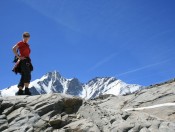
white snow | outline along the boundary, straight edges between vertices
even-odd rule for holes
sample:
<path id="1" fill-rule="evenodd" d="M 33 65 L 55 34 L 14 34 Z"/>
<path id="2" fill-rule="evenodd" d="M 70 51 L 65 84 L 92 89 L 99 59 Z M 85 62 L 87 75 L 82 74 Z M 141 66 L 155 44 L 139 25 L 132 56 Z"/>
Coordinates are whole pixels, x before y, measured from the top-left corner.
<path id="1" fill-rule="evenodd" d="M 38 80 L 43 81 L 49 77 L 46 75 L 45 75 L 40 79 Z"/>
<path id="2" fill-rule="evenodd" d="M 86 91 L 85 87 L 83 87 L 82 94 L 81 92 L 79 96 L 82 98 L 88 97 L 87 96 L 87 89 Z"/>
<path id="3" fill-rule="evenodd" d="M 117 95 L 131 93 L 141 89 L 141 86 L 139 85 L 133 85 L 127 84 L 120 80 L 114 79 L 116 78 L 110 77 L 112 78 L 98 78 L 97 77 L 96 82 L 92 81 L 87 84 L 85 84 L 83 88 L 84 88 L 84 89 L 81 96 L 82 97 L 86 99 L 90 99 L 96 92 L 97 97 L 98 96 L 102 94 L 104 95 L 105 94 L 110 94 Z"/>
<path id="4" fill-rule="evenodd" d="M 8 88 L 1 90 L 1 95 L 4 96 L 15 96 L 15 94 L 18 90 L 17 85 L 13 85 L 15 86 L 10 86 L 12 87 Z"/>
<path id="5" fill-rule="evenodd" d="M 136 111 L 148 109 L 152 109 L 160 107 L 174 106 L 175 106 L 175 103 L 163 103 L 165 104 L 161 104 L 150 106 L 137 108 L 131 108 L 123 110 L 125 111 L 135 111 L 138 110 Z"/>

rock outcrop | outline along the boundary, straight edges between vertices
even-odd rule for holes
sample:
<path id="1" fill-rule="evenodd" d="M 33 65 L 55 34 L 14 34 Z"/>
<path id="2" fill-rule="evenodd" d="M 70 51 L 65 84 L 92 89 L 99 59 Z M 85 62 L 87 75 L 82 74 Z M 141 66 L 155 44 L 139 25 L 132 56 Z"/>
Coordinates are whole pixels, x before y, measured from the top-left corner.
<path id="1" fill-rule="evenodd" d="M 32 132 L 51 131 L 62 128 L 63 127 L 72 122 L 73 122 L 77 121 L 76 117 L 76 113 L 79 109 L 79 107 L 83 104 L 82 99 L 70 96 L 58 94 L 44 94 L 46 95 L 30 96 L 21 96 L 5 97 L 1 98 L 0 103 L 0 131 L 9 132 L 15 131 L 26 132 L 24 131 Z"/>
<path id="2" fill-rule="evenodd" d="M 137 93 L 125 96 L 103 95 L 97 98 L 89 100 L 84 100 L 78 97 L 61 94 L 50 94 L 31 96 L 20 96 L 4 97 L 0 97 L 0 131 L 3 132 L 46 132 L 175 132 L 175 82 L 170 82 L 161 85 L 155 86 L 149 89 L 145 89 Z"/>

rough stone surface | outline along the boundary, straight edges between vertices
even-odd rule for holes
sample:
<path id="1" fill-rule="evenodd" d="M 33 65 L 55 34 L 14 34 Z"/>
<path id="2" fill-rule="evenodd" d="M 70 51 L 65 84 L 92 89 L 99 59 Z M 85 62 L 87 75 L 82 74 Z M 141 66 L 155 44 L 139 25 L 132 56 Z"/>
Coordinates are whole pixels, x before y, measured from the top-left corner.
<path id="1" fill-rule="evenodd" d="M 1 104 L 0 115 L 0 131 L 13 131 L 30 132 L 35 131 L 33 132 L 48 131 L 52 131 L 55 129 L 59 129 L 74 121 L 76 118 L 76 113 L 79 109 L 83 102 L 82 99 L 75 97 L 66 95 L 58 94 L 47 94 L 49 95 L 28 96 L 21 96 L 5 97 L 1 98 L 2 102 Z"/>
<path id="2" fill-rule="evenodd" d="M 0 132 L 175 132 L 175 82 L 170 82 L 164 84 L 152 87 L 131 95 L 122 96 L 106 95 L 100 96 L 92 100 L 84 100 L 78 97 L 60 94 L 49 94 L 33 96 L 22 96 L 4 97 L 0 97 Z"/>

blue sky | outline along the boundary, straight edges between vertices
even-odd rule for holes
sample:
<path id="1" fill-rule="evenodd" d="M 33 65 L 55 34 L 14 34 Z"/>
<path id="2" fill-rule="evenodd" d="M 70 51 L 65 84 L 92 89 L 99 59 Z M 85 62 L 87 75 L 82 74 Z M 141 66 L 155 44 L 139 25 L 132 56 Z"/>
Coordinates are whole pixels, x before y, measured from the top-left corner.
<path id="1" fill-rule="evenodd" d="M 22 33 L 27 30 L 31 35 L 30 43 L 32 51 L 31 57 L 35 69 L 32 75 L 32 80 L 39 78 L 48 72 L 56 70 L 60 72 L 64 77 L 69 78 L 76 77 L 82 82 L 86 82 L 95 77 L 99 77 L 114 76 L 128 83 L 140 84 L 145 86 L 159 82 L 165 81 L 175 77 L 175 51 L 174 53 L 175 47 L 175 1 L 173 0 L 12 0 L 0 0 L 0 59 L 1 64 L 0 69 L 0 89 L 13 85 L 18 83 L 20 76 L 11 72 L 13 65 L 12 61 L 14 56 L 11 49 L 14 44 L 21 40 Z"/>

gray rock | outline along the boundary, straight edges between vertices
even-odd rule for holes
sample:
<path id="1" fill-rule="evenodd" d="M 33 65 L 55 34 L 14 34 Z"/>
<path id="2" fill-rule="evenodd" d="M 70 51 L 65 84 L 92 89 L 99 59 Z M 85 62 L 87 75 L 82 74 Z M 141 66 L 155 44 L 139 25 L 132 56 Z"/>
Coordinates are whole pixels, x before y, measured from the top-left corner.
<path id="1" fill-rule="evenodd" d="M 141 129 L 140 132 L 151 132 L 145 127 Z"/>
<path id="2" fill-rule="evenodd" d="M 62 130 L 63 131 L 70 132 L 68 131 L 75 132 L 85 132 L 83 131 L 88 132 L 100 132 L 100 131 L 96 125 L 91 121 L 86 119 L 84 119 L 74 122 L 71 123 L 65 126 Z"/>
<path id="3" fill-rule="evenodd" d="M 170 84 L 166 83 L 152 88 L 143 90 L 137 93 L 125 96 L 103 95 L 97 98 L 89 100 L 84 100 L 78 97 L 62 94 L 51 94 L 32 96 L 25 96 L 3 97 L 0 98 L 0 131 L 5 132 L 11 132 L 15 131 L 24 132 L 175 132 L 175 92 L 174 85 L 175 87 L 175 82 L 171 82 Z"/>
<path id="4" fill-rule="evenodd" d="M 0 130 L 9 131 L 49 131 L 55 129 L 61 128 L 74 120 L 72 119 L 76 119 L 76 114 L 79 108 L 82 104 L 82 99 L 75 97 L 66 95 L 58 94 L 48 94 L 50 95 L 29 96 L 25 96 L 3 97 L 2 100 L 2 105 L 1 110 L 2 112 L 0 116 Z M 75 114 L 74 118 L 73 116 L 69 117 L 70 114 Z M 65 113 L 63 117 L 62 116 L 63 111 Z"/>

